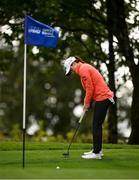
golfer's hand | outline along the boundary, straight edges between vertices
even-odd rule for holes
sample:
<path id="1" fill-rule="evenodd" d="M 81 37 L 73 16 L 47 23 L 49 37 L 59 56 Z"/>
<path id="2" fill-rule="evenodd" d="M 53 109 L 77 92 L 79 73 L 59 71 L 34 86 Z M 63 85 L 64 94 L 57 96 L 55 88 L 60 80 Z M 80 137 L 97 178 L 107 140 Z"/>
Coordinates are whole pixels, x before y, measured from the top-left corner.
<path id="1" fill-rule="evenodd" d="M 90 104 L 84 104 L 83 109 L 83 111 L 86 111 L 84 112 L 88 111 L 88 110 L 90 106 Z"/>

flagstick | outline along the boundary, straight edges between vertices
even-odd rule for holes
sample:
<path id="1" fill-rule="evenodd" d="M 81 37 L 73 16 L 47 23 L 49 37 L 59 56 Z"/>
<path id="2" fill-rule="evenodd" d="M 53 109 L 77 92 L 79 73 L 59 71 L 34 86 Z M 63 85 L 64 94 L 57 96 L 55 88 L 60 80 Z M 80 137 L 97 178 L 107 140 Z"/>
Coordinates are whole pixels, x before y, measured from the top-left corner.
<path id="1" fill-rule="evenodd" d="M 23 83 L 23 162 L 22 160 L 23 169 L 25 166 L 25 142 L 26 128 L 26 76 L 27 62 L 27 44 L 24 44 L 24 68 Z"/>

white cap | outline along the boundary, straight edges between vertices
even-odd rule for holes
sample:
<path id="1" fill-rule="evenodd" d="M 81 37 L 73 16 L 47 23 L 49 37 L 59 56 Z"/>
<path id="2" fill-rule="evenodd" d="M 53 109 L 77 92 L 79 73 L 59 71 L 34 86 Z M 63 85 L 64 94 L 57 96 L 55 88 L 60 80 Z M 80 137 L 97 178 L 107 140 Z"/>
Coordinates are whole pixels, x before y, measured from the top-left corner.
<path id="1" fill-rule="evenodd" d="M 70 71 L 72 63 L 77 59 L 74 57 L 70 57 L 68 58 L 64 61 L 65 75 L 67 75 Z"/>

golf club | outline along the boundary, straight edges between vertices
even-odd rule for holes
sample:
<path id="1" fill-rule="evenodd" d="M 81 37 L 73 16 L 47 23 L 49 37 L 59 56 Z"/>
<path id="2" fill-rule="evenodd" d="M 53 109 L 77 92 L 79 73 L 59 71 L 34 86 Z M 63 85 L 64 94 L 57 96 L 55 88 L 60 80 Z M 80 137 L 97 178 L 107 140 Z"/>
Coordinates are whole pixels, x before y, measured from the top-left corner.
<path id="1" fill-rule="evenodd" d="M 83 118 L 85 114 L 85 112 L 84 110 L 78 122 L 78 124 L 74 134 L 71 140 L 66 153 L 63 153 L 63 156 L 68 157 L 69 155 L 69 151 L 72 143 L 74 139 L 79 128 Z"/>

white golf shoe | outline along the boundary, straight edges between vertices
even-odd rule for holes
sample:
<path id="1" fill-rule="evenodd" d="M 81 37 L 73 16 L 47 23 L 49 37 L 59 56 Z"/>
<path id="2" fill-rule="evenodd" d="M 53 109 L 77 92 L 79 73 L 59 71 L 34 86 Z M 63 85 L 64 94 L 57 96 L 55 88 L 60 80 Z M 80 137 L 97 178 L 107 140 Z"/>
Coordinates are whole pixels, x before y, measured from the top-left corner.
<path id="1" fill-rule="evenodd" d="M 93 153 L 93 150 L 92 150 L 88 152 L 84 152 L 83 155 L 88 155 Z M 104 156 L 104 155 L 102 150 L 98 153 L 102 155 L 100 156 Z"/>
<path id="2" fill-rule="evenodd" d="M 84 155 L 80 156 L 84 159 L 102 159 L 102 158 L 100 153 L 96 154 L 92 152 L 93 153 L 91 153 Z"/>

